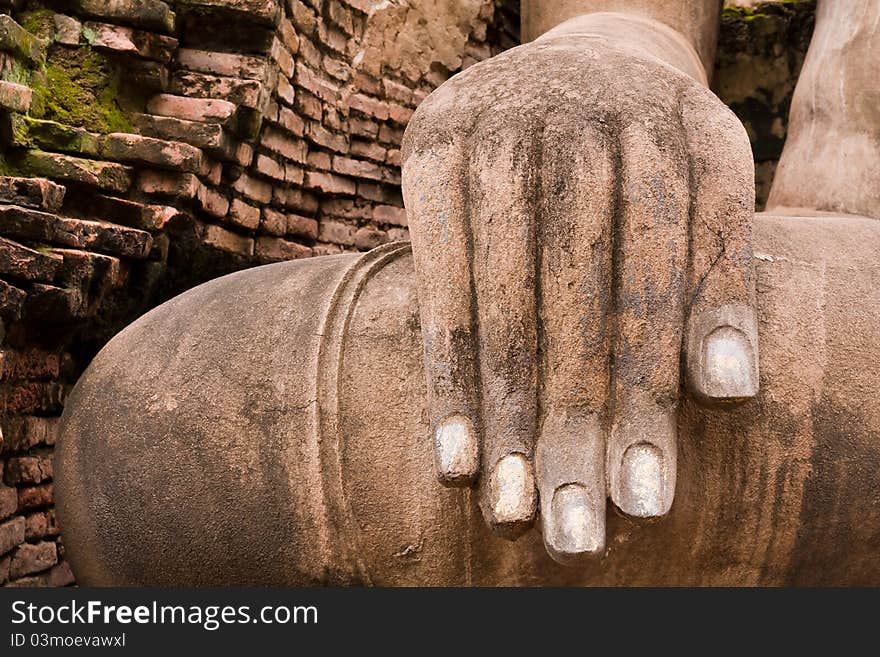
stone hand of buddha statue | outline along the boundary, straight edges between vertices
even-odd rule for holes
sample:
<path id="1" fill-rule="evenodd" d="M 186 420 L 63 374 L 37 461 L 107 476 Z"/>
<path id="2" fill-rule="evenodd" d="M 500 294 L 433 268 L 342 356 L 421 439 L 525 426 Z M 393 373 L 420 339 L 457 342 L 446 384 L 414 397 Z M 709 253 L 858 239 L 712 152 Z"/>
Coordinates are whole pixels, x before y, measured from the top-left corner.
<path id="1" fill-rule="evenodd" d="M 403 183 L 416 267 L 436 468 L 440 482 L 454 487 L 477 483 L 484 519 L 497 534 L 514 539 L 532 525 L 540 507 L 540 528 L 550 555 L 565 564 L 605 550 L 606 497 L 630 517 L 661 517 L 671 508 L 676 484 L 676 419 L 682 362 L 689 391 L 704 403 L 734 403 L 755 396 L 758 385 L 758 354 L 752 254 L 753 166 L 748 137 L 736 116 L 706 88 L 705 61 L 711 61 L 711 49 L 654 18 L 613 12 L 577 13 L 565 2 L 524 4 L 524 21 L 541 24 L 548 5 L 564 5 L 563 21 L 534 41 L 467 69 L 434 92 L 417 111 L 405 135 Z M 718 4 L 702 13 L 701 29 L 715 30 Z M 652 8 L 682 3 L 658 2 Z"/>

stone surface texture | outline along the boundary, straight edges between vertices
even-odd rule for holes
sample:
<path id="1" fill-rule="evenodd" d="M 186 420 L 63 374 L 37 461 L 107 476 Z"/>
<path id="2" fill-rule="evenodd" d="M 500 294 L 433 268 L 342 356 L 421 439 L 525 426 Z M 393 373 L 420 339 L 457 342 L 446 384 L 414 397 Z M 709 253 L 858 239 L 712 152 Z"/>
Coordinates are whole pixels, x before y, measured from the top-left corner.
<path id="1" fill-rule="evenodd" d="M 436 485 L 433 449 L 428 435 L 422 341 L 412 261 L 407 247 L 389 245 L 360 256 L 351 254 L 275 264 L 214 280 L 159 307 L 124 330 L 96 358 L 71 397 L 57 469 L 60 513 L 69 526 L 69 550 L 82 583 L 97 585 L 305 585 L 326 584 L 429 585 L 873 585 L 880 583 L 880 508 L 874 503 L 880 495 L 880 413 L 875 402 L 880 370 L 861 366 L 880 358 L 880 264 L 876 256 L 880 225 L 875 218 L 756 216 L 757 310 L 762 341 L 761 394 L 752 402 L 721 414 L 687 399 L 679 416 L 679 491 L 668 517 L 654 523 L 608 513 L 606 555 L 575 569 L 557 564 L 548 555 L 537 531 L 510 542 L 488 532 L 472 493 Z M 94 495 L 90 481 L 102 481 L 113 507 Z"/>
<path id="2" fill-rule="evenodd" d="M 400 189 L 400 140 L 415 107 L 449 76 L 519 43 L 519 4 L 513 0 L 397 1 L 359 0 L 158 0 L 148 3 L 91 0 L 0 2 L 0 335 L 0 584 L 58 586 L 74 582 L 55 520 L 53 454 L 59 418 L 71 388 L 96 352 L 121 328 L 168 297 L 218 275 L 269 262 L 364 250 L 408 236 Z M 758 162 L 759 196 L 784 139 L 787 105 L 811 28 L 812 1 L 724 12 L 714 87 L 746 121 Z M 772 79 L 750 73 L 757 66 L 773 72 Z"/>

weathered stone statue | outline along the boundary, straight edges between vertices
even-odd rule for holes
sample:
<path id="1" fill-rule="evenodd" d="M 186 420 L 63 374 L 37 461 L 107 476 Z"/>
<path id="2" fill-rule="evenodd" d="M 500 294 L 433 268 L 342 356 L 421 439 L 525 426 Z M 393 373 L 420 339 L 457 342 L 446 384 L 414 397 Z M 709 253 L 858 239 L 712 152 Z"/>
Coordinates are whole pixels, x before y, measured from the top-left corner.
<path id="1" fill-rule="evenodd" d="M 215 280 L 162 305 L 122 332 L 97 357 L 68 400 L 56 469 L 59 512 L 76 578 L 83 584 L 880 584 L 880 405 L 880 228 L 877 59 L 880 0 L 820 1 L 816 31 L 792 107 L 792 125 L 767 212 L 753 217 L 753 170 L 747 138 L 737 119 L 705 88 L 719 9 L 716 1 L 523 0 L 526 44 L 457 75 L 423 103 L 407 130 L 403 186 L 414 243 L 383 246 L 363 256 L 335 256 L 262 267 Z"/>

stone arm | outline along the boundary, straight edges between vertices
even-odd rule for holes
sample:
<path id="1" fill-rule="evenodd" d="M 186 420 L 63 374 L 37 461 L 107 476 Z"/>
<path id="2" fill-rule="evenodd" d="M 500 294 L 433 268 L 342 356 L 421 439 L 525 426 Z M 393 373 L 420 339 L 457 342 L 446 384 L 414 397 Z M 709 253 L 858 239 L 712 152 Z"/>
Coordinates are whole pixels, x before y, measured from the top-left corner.
<path id="1" fill-rule="evenodd" d="M 820 0 L 817 10 L 815 31 L 793 96 L 786 144 L 776 172 L 768 203 L 768 210 L 778 213 L 796 214 L 805 211 L 862 215 L 880 218 L 880 99 L 880 0 Z"/>
<path id="2" fill-rule="evenodd" d="M 452 487 L 477 483 L 483 516 L 496 534 L 515 539 L 531 526 L 539 508 L 544 542 L 553 557 L 565 563 L 604 550 L 606 495 L 629 516 L 650 517 L 667 514 L 676 490 L 676 415 L 681 394 L 680 363 L 684 359 L 688 387 L 703 402 L 737 402 L 757 393 L 758 371 L 751 232 L 754 203 L 753 164 L 747 136 L 737 118 L 705 87 L 717 29 L 718 2 L 525 2 L 523 9 L 526 36 L 540 38 L 473 67 L 441 86 L 416 112 L 404 138 L 403 189 L 411 231 L 425 353 L 429 413 L 439 480 Z"/>

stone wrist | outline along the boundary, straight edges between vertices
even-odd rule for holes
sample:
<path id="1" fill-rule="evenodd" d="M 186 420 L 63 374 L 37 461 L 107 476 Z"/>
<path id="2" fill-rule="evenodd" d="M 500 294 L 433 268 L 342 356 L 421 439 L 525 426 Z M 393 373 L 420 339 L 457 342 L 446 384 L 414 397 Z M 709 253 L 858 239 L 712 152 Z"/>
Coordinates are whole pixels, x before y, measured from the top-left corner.
<path id="1" fill-rule="evenodd" d="M 639 16 L 614 12 L 597 12 L 583 15 L 570 19 L 553 28 L 536 39 L 535 43 L 549 43 L 559 39 L 584 38 L 600 38 L 626 50 L 643 53 L 656 58 L 682 71 L 703 85 L 708 87 L 708 78 L 698 53 L 685 36 L 672 28 L 659 21 Z"/>

